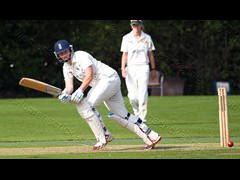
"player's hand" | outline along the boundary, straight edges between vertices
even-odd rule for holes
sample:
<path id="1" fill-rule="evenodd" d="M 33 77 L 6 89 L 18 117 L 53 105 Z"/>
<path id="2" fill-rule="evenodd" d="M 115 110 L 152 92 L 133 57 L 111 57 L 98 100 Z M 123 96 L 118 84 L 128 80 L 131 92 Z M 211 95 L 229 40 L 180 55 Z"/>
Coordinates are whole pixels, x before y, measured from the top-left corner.
<path id="1" fill-rule="evenodd" d="M 76 104 L 80 102 L 82 99 L 84 95 L 83 90 L 80 88 L 78 88 L 71 96 L 71 102 L 76 103 Z"/>
<path id="2" fill-rule="evenodd" d="M 71 102 L 71 95 L 66 92 L 67 91 L 62 91 L 62 92 L 58 97 L 58 98 L 62 103 L 66 103 Z"/>

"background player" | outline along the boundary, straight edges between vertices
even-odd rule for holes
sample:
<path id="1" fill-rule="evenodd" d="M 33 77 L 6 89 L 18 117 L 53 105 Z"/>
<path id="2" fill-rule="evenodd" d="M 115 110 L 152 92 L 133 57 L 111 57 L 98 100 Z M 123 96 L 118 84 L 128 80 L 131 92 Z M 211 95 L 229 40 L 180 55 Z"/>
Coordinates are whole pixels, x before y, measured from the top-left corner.
<path id="1" fill-rule="evenodd" d="M 128 97 L 133 109 L 135 115 L 140 117 L 146 123 L 147 110 L 148 106 L 148 89 L 149 75 L 150 73 L 150 78 L 154 78 L 156 75 L 155 68 L 155 60 L 152 52 L 155 48 L 150 36 L 142 31 L 143 25 L 142 20 L 130 20 L 130 24 L 132 29 L 132 31 L 124 36 L 123 35 L 121 47 L 122 56 L 121 63 L 122 77 L 125 78 L 126 85 L 128 92 Z M 149 69 L 149 62 L 151 67 Z"/>

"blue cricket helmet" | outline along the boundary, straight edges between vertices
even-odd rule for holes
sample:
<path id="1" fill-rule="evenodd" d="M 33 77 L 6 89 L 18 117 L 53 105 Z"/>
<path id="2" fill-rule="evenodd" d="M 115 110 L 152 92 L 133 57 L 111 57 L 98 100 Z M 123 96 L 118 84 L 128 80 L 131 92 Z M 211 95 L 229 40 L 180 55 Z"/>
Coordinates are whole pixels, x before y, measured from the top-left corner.
<path id="1" fill-rule="evenodd" d="M 56 42 L 54 46 L 54 52 L 57 54 L 59 54 L 69 49 L 70 47 L 70 43 L 66 40 L 60 40 Z"/>
<path id="2" fill-rule="evenodd" d="M 68 61 L 72 58 L 73 54 L 73 46 L 66 40 L 58 40 L 54 45 L 54 53 L 56 57 L 59 61 L 63 63 Z M 67 50 L 70 50 L 71 54 L 71 55 L 67 61 L 62 60 L 59 56 L 59 54 Z"/>

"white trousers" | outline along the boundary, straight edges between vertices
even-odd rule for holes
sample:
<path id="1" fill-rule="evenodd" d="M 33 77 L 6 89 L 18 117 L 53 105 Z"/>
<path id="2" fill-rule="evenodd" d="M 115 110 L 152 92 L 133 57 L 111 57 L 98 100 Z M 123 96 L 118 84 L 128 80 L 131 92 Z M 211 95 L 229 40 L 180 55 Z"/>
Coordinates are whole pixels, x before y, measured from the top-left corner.
<path id="1" fill-rule="evenodd" d="M 118 74 L 115 75 L 110 77 L 103 77 L 98 81 L 96 83 L 90 90 L 87 95 L 85 99 L 88 103 L 95 107 L 99 106 L 102 103 L 104 103 L 108 110 L 113 113 L 121 117 L 125 118 L 128 114 L 128 110 L 126 109 L 124 100 L 121 91 L 121 81 L 118 75 Z"/>
<path id="2" fill-rule="evenodd" d="M 135 115 L 139 117 L 144 121 L 146 121 L 147 112 L 148 104 L 148 91 L 149 73 L 149 65 L 136 65 L 134 66 L 132 65 L 127 67 L 127 75 L 125 80 L 127 89 L 128 91 L 128 96 L 130 103 L 131 104 Z"/>

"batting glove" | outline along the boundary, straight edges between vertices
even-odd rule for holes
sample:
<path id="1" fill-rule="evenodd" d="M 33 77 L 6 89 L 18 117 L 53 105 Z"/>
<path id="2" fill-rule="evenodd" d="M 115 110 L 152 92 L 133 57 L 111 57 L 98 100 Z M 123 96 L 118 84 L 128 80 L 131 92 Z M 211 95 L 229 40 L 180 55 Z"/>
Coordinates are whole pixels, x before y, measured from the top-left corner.
<path id="1" fill-rule="evenodd" d="M 62 103 L 66 103 L 71 102 L 71 95 L 69 95 L 66 91 L 62 91 L 62 93 L 60 94 L 58 98 Z"/>
<path id="2" fill-rule="evenodd" d="M 76 103 L 76 104 L 80 102 L 84 95 L 83 90 L 80 88 L 78 88 L 71 96 L 71 102 Z"/>

